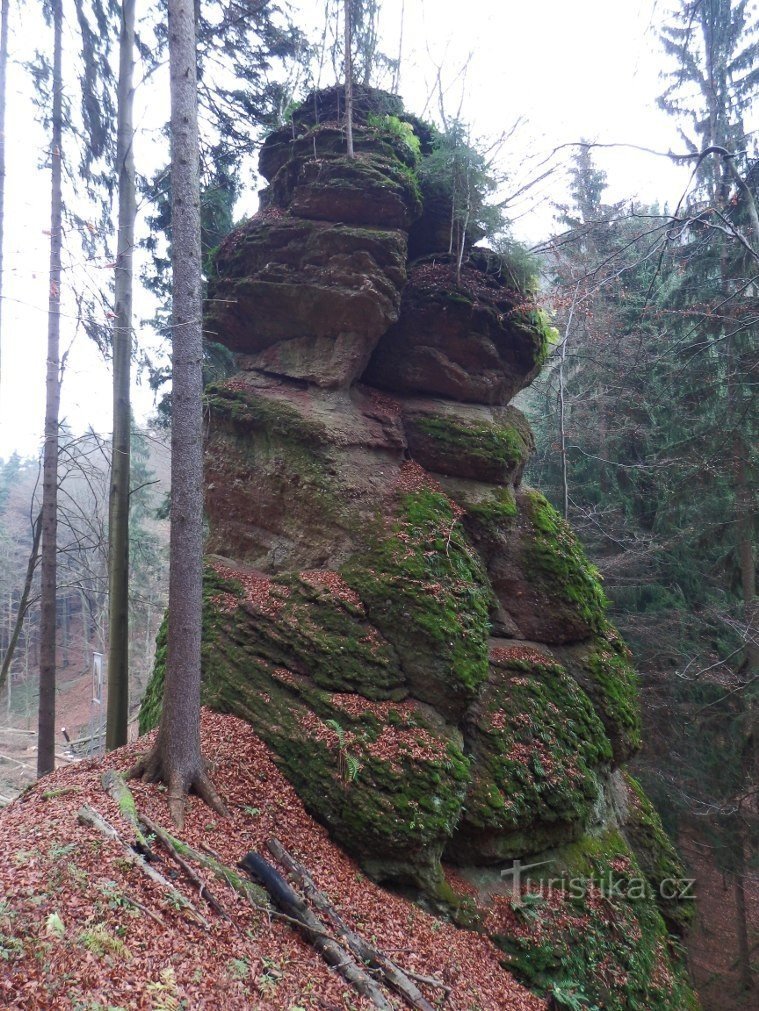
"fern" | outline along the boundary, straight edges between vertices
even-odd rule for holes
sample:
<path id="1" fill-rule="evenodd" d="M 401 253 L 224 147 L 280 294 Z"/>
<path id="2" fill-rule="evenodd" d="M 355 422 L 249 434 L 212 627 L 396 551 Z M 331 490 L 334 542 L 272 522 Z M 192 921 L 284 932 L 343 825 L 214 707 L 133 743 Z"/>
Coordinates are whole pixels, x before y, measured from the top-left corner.
<path id="1" fill-rule="evenodd" d="M 147 984 L 147 991 L 155 995 L 150 1011 L 181 1011 L 178 987 L 173 967 L 169 966 L 162 970 L 160 974 L 160 980 Z"/>

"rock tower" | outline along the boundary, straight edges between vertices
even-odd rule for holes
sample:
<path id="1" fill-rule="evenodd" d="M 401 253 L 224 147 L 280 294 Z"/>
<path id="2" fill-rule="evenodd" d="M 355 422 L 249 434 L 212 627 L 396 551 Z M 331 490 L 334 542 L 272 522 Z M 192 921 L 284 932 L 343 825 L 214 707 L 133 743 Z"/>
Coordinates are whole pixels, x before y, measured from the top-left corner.
<path id="1" fill-rule="evenodd" d="M 618 769 L 640 743 L 637 688 L 627 649 L 606 617 L 604 591 L 574 536 L 543 496 L 521 484 L 533 444 L 529 423 L 510 400 L 533 380 L 545 359 L 551 334 L 546 317 L 503 256 L 467 242 L 461 265 L 450 251 L 451 195 L 420 169 L 436 145 L 434 130 L 405 114 L 397 97 L 360 89 L 355 106 L 355 159 L 346 158 L 338 89 L 316 93 L 261 148 L 260 169 L 267 182 L 259 212 L 225 239 L 216 253 L 206 306 L 205 335 L 236 353 L 237 373 L 207 390 L 206 504 L 209 530 L 204 637 L 204 702 L 244 717 L 267 744 L 308 807 L 371 877 L 414 892 L 495 936 L 522 977 L 540 986 L 538 948 L 509 920 L 486 926 L 486 914 L 444 877 L 444 863 L 481 888 L 514 861 L 548 853 L 553 864 L 588 876 L 612 866 L 644 874 L 650 886 L 678 864 L 649 803 Z M 666 931 L 649 895 L 639 931 L 646 958 L 666 960 Z M 144 729 L 157 721 L 162 675 L 161 648 L 155 677 L 142 707 Z M 672 978 L 632 1007 L 679 1008 Z M 630 974 L 631 938 L 621 938 L 603 955 Z M 682 927 L 684 914 L 677 902 L 660 903 L 670 927 Z M 589 994 L 597 994 L 599 971 L 586 951 Z M 606 937 L 600 919 L 585 909 L 600 937 Z"/>

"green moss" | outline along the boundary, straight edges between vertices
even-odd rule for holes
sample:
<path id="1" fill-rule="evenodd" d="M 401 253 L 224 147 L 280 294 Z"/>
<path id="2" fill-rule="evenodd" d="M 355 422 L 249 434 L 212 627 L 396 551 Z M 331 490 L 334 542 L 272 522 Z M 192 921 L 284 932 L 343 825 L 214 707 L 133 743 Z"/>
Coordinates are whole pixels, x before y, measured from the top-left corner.
<path id="1" fill-rule="evenodd" d="M 394 651 L 369 623 L 362 605 L 298 575 L 274 578 L 270 584 L 277 597 L 277 616 L 275 621 L 267 614 L 249 616 L 251 638 L 254 638 L 258 656 L 276 665 L 307 672 L 317 687 L 334 692 L 358 692 L 367 699 L 386 699 L 401 698 L 406 695 L 405 680 Z"/>
<path id="2" fill-rule="evenodd" d="M 558 335 L 556 328 L 551 325 L 549 318 L 545 311 L 536 307 L 518 310 L 510 316 L 510 321 L 512 326 L 520 332 L 528 335 L 535 349 L 535 363 L 540 366 L 544 364 L 548 357 L 551 347 L 557 343 Z"/>
<path id="3" fill-rule="evenodd" d="M 571 529 L 541 493 L 530 491 L 525 494 L 528 516 L 533 528 L 534 535 L 527 550 L 528 560 L 535 574 L 537 582 L 545 584 L 550 593 L 561 596 L 576 609 L 579 615 L 590 629 L 601 630 L 606 626 L 605 612 L 607 601 L 601 585 L 599 572 L 588 560 L 579 542 Z"/>
<path id="4" fill-rule="evenodd" d="M 144 734 L 158 726 L 162 708 L 167 652 L 168 615 L 166 612 L 157 633 L 153 672 L 142 699 L 139 714 L 139 734 Z"/>
<path id="5" fill-rule="evenodd" d="M 552 861 L 512 901 L 493 940 L 509 955 L 504 964 L 521 980 L 542 995 L 557 993 L 572 994 L 578 1006 L 615 1011 L 684 1011 L 699 1008 L 676 950 L 671 947 L 665 926 L 632 854 L 617 832 L 590 838 L 559 850 Z"/>
<path id="6" fill-rule="evenodd" d="M 625 778 L 629 788 L 629 809 L 625 832 L 642 870 L 651 885 L 662 915 L 670 929 L 681 935 L 685 933 L 695 916 L 695 904 L 693 900 L 679 897 L 682 893 L 681 885 L 686 876 L 686 872 L 672 841 L 665 831 L 659 815 L 638 781 L 626 773 Z"/>
<path id="7" fill-rule="evenodd" d="M 300 412 L 289 404 L 270 398 L 261 396 L 253 389 L 242 389 L 221 383 L 208 385 L 204 395 L 205 407 L 221 418 L 226 418 L 244 431 L 264 431 L 270 435 L 315 448 L 323 446 L 326 440 L 326 433 L 323 426 L 304 418 Z"/>
<path id="8" fill-rule="evenodd" d="M 466 801 L 465 827 L 488 836 L 488 846 L 495 846 L 494 833 L 502 836 L 501 852 L 505 855 L 536 849 L 535 836 L 540 833 L 545 841 L 575 835 L 585 824 L 598 797 L 597 770 L 611 761 L 611 748 L 602 725 L 588 697 L 560 666 L 550 663 L 511 661 L 494 673 L 477 706 L 479 717 L 466 736 L 476 758 L 472 784 Z M 530 833 L 533 837 L 519 849 L 512 837 Z"/>
<path id="9" fill-rule="evenodd" d="M 615 744 L 615 749 L 619 758 L 628 757 L 641 747 L 641 719 L 638 678 L 630 662 L 630 652 L 613 626 L 606 621 L 601 630 L 596 636 L 586 662 L 586 669 L 591 679 L 585 685 L 598 709 L 602 719 Z"/>
<path id="10" fill-rule="evenodd" d="M 168 648 L 168 612 L 166 612 L 157 633 L 153 671 L 141 703 L 139 715 L 139 734 L 144 734 L 155 728 L 159 724 L 162 707 Z M 244 594 L 242 588 L 238 582 L 230 578 L 224 578 L 214 569 L 207 567 L 204 572 L 203 600 L 202 651 L 206 658 L 212 653 L 217 636 L 219 619 L 214 600 L 224 593 L 239 600 Z"/>
<path id="11" fill-rule="evenodd" d="M 205 582 L 202 654 L 202 704 L 243 717 L 272 749 L 274 759 L 293 784 L 308 810 L 330 828 L 335 838 L 355 854 L 372 856 L 372 872 L 381 877 L 390 865 L 394 879 L 431 887 L 439 876 L 439 856 L 458 819 L 469 778 L 469 762 L 454 739 L 407 708 L 361 709 L 365 697 L 386 698 L 406 693 L 398 687 L 394 655 L 378 637 L 371 635 L 360 605 L 333 596 L 306 579 L 294 577 L 271 582 L 273 607 L 260 614 L 248 605 L 235 607 L 235 600 L 245 604 L 239 584 L 208 569 Z M 159 719 L 165 661 L 160 656 L 147 695 L 152 701 L 141 712 L 141 730 Z M 351 695 L 359 705 L 347 712 L 337 692 L 351 692 L 360 681 L 366 693 Z"/>
<path id="12" fill-rule="evenodd" d="M 273 666 L 254 658 L 255 640 L 250 638 L 243 611 L 227 619 L 231 624 L 204 666 L 204 703 L 243 717 L 272 749 L 275 762 L 293 784 L 309 812 L 328 826 L 335 839 L 354 853 L 373 860 L 375 873 L 381 874 L 380 866 L 391 864 L 396 878 L 417 884 L 436 875 L 440 851 L 459 816 L 468 776 L 468 761 L 456 745 L 443 739 L 420 721 L 391 729 L 380 723 L 349 715 L 325 692 L 317 690 L 308 678 L 298 677 L 282 685 Z M 423 756 L 415 745 L 418 734 L 425 729 L 432 745 Z M 348 756 L 355 763 L 356 773 L 348 778 L 342 773 Z"/>
<path id="13" fill-rule="evenodd" d="M 531 452 L 531 443 L 516 425 L 479 424 L 467 423 L 453 416 L 437 415 L 419 417 L 414 420 L 414 425 L 426 435 L 448 450 L 453 450 L 476 462 L 514 468 L 525 464 Z"/>
<path id="14" fill-rule="evenodd" d="M 497 529 L 501 524 L 508 523 L 518 515 L 518 511 L 514 492 L 511 487 L 507 486 L 495 491 L 492 496 L 484 500 L 470 504 L 466 504 L 466 514 L 477 523 L 492 531 Z"/>
<path id="15" fill-rule="evenodd" d="M 379 521 L 365 552 L 352 558 L 342 571 L 347 582 L 360 596 L 373 623 L 396 648 L 416 696 L 440 705 L 443 711 L 467 704 L 488 674 L 489 610 L 492 596 L 483 564 L 468 541 L 451 501 L 441 492 L 424 489 L 403 497 L 396 517 L 386 523 Z"/>

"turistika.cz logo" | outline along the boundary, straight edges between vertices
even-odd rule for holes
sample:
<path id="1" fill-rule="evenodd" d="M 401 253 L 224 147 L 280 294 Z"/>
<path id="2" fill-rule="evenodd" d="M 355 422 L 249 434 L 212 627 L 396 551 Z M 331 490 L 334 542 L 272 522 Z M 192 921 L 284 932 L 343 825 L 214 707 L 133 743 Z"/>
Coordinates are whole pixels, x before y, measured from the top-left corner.
<path id="1" fill-rule="evenodd" d="M 547 898 L 554 892 L 561 892 L 573 899 L 581 899 L 592 891 L 607 898 L 627 899 L 631 901 L 649 899 L 657 895 L 657 889 L 653 888 L 648 880 L 641 876 L 621 876 L 610 869 L 606 875 L 596 876 L 568 876 L 564 874 L 554 877 L 530 877 L 528 872 L 553 864 L 552 859 L 525 864 L 516 859 L 511 867 L 502 869 L 500 875 L 503 880 L 511 880 L 511 887 L 514 898 L 519 899 L 525 889 L 534 894 Z M 695 879 L 683 878 L 666 878 L 659 882 L 658 895 L 665 900 L 689 901 L 695 899 Z"/>

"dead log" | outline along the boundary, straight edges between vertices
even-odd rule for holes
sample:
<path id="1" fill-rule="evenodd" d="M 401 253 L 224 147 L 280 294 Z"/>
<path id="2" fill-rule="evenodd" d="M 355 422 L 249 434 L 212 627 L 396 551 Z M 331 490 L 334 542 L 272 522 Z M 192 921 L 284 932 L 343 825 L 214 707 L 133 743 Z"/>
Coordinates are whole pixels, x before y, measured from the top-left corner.
<path id="1" fill-rule="evenodd" d="M 248 902 L 253 908 L 268 915 L 275 915 L 268 903 L 268 895 L 265 891 L 237 873 L 234 869 L 223 863 L 221 856 L 214 851 L 212 856 L 194 849 L 192 846 L 162 830 L 167 838 L 179 854 L 187 861 L 191 860 L 201 865 Z M 138 812 L 138 818 L 149 833 L 151 825 L 156 825 L 150 819 Z M 211 847 L 203 847 L 208 851 Z"/>
<path id="2" fill-rule="evenodd" d="M 162 875 L 139 853 L 135 851 L 99 813 L 88 805 L 84 805 L 78 812 L 78 819 L 81 824 L 88 825 L 94 828 L 106 837 L 118 843 L 123 849 L 127 860 L 168 894 L 171 902 L 178 908 L 184 911 L 195 922 L 206 930 L 210 929 L 209 924 L 195 906 Z"/>
<path id="3" fill-rule="evenodd" d="M 149 861 L 153 857 L 150 848 L 140 828 L 134 798 L 121 774 L 113 770 L 106 770 L 101 777 L 101 784 L 106 793 L 116 802 L 121 815 L 130 825 L 134 830 L 139 850 Z"/>
<path id="4" fill-rule="evenodd" d="M 331 922 L 339 937 L 343 938 L 354 955 L 364 963 L 379 971 L 389 986 L 402 996 L 409 1005 L 418 1011 L 437 1011 L 424 996 L 409 976 L 392 961 L 386 954 L 364 939 L 346 923 L 323 892 L 318 889 L 306 868 L 293 857 L 276 838 L 267 840 L 267 848 L 272 855 L 294 878 L 308 900 Z M 430 983 L 431 979 L 425 978 L 421 982 Z M 435 982 L 447 990 L 439 980 Z"/>
<path id="5" fill-rule="evenodd" d="M 302 899 L 272 866 L 262 857 L 250 851 L 238 865 L 254 880 L 263 885 L 277 908 L 299 924 L 300 930 L 306 939 L 324 959 L 331 966 L 362 995 L 383 1011 L 392 1011 L 392 1006 L 385 997 L 377 983 L 362 969 L 357 965 L 350 953 L 326 933 L 324 926 Z"/>
<path id="6" fill-rule="evenodd" d="M 185 874 L 188 879 L 198 890 L 199 897 L 205 899 L 214 911 L 227 920 L 231 919 L 228 913 L 213 895 L 206 884 L 195 871 L 180 852 L 176 842 L 166 831 L 146 815 L 139 815 L 140 820 L 151 834 L 157 838 Z"/>

